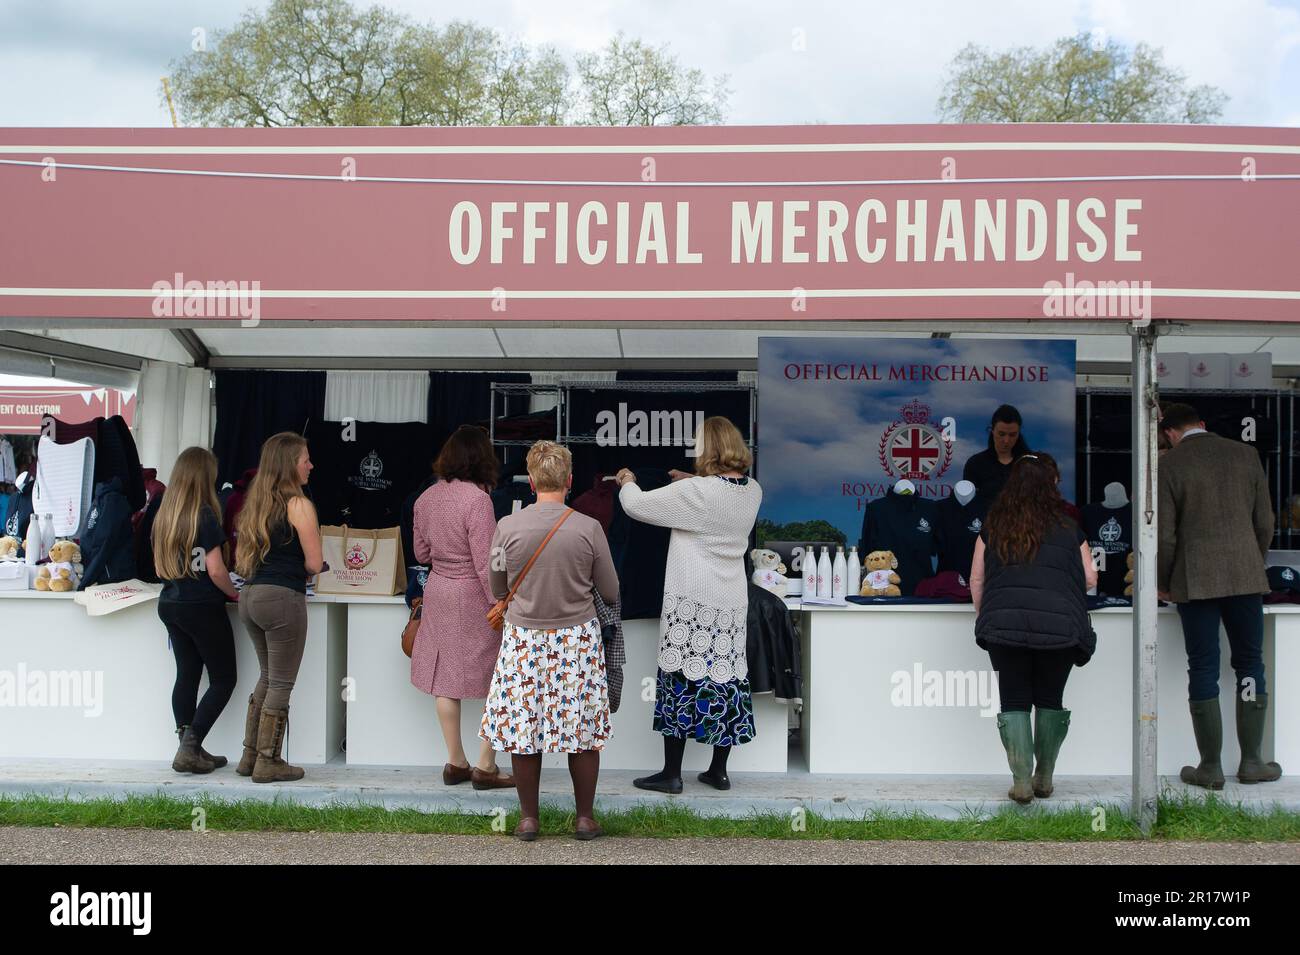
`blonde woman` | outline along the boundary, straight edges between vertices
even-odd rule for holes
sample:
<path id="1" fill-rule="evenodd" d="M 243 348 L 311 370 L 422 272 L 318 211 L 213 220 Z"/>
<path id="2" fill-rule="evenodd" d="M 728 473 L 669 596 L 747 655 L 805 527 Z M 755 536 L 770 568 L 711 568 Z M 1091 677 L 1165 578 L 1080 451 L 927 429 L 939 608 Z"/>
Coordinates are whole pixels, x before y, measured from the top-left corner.
<path id="1" fill-rule="evenodd" d="M 190 446 L 178 456 L 154 522 L 151 536 L 156 572 L 164 585 L 158 601 L 158 614 L 166 628 L 177 667 L 172 694 L 172 707 L 180 745 L 171 767 L 181 773 L 208 773 L 227 764 L 227 758 L 206 753 L 201 744 L 232 696 L 236 683 L 236 664 L 233 634 L 224 603 L 238 599 L 223 558 L 222 545 L 225 541 L 215 489 L 218 461 L 208 449 Z M 206 667 L 209 685 L 201 700 L 196 703 L 201 678 Z"/>
<path id="2" fill-rule="evenodd" d="M 537 839 L 540 771 L 543 753 L 566 753 L 575 793 L 577 839 L 587 841 L 602 834 L 592 814 L 601 750 L 610 736 L 610 715 L 602 634 L 593 599 L 593 589 L 611 604 L 618 596 L 618 580 L 603 529 L 596 520 L 568 509 L 563 501 L 572 484 L 572 458 L 568 449 L 545 439 L 534 444 L 527 455 L 527 470 L 537 503 L 499 521 L 493 540 L 489 568 L 493 594 L 501 600 L 518 587 L 507 609 L 499 653 L 489 689 L 480 734 L 495 750 L 510 753 L 522 813 L 515 835 L 525 842 Z M 536 553 L 536 560 L 520 582 L 521 571 Z"/>
<path id="3" fill-rule="evenodd" d="M 672 529 L 667 557 L 653 729 L 664 737 L 665 765 L 661 772 L 633 780 L 638 788 L 667 793 L 682 792 L 681 766 L 687 739 L 714 747 L 710 770 L 699 774 L 699 780 L 722 791 L 731 788 L 726 765 L 732 747 L 752 740 L 756 734 L 746 659 L 748 585 L 743 559 L 762 498 L 761 486 L 745 474 L 753 459 L 738 429 L 725 417 L 706 418 L 698 437 L 695 476 L 674 470 L 671 485 L 647 492 L 640 489 L 630 469 L 618 471 L 620 504 L 632 519 Z"/>
<path id="4" fill-rule="evenodd" d="M 301 493 L 313 467 L 305 440 L 299 435 L 287 431 L 270 437 L 262 447 L 258 472 L 249 489 L 238 520 L 237 572 L 246 580 L 239 602 L 239 614 L 254 644 L 260 667 L 260 677 L 248 701 L 243 755 L 237 771 L 259 783 L 300 780 L 305 772 L 281 759 L 291 693 L 304 652 L 307 633 L 306 581 L 323 569 L 322 548 L 315 506 Z"/>

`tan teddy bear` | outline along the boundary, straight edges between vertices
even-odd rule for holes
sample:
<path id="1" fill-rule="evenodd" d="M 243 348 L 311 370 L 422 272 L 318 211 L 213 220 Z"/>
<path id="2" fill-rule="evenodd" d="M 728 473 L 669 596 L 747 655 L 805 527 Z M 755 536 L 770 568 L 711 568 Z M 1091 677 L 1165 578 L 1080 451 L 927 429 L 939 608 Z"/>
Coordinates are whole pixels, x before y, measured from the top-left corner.
<path id="1" fill-rule="evenodd" d="M 1124 579 L 1126 585 L 1123 592 L 1124 596 L 1132 597 L 1133 593 L 1134 571 L 1134 565 L 1135 553 L 1130 551 L 1127 556 L 1126 560 L 1127 570 Z"/>
<path id="2" fill-rule="evenodd" d="M 19 543 L 17 539 L 11 536 L 0 537 L 0 560 L 18 560 L 17 554 L 19 547 Z"/>
<path id="3" fill-rule="evenodd" d="M 50 562 L 38 568 L 35 589 L 42 591 L 65 592 L 77 589 L 78 580 L 75 565 L 81 563 L 81 553 L 77 544 L 70 540 L 59 540 L 50 548 Z"/>
<path id="4" fill-rule="evenodd" d="M 872 551 L 865 558 L 863 581 L 860 591 L 860 596 L 901 596 L 899 586 L 901 579 L 894 571 L 898 566 L 898 561 L 892 551 Z"/>

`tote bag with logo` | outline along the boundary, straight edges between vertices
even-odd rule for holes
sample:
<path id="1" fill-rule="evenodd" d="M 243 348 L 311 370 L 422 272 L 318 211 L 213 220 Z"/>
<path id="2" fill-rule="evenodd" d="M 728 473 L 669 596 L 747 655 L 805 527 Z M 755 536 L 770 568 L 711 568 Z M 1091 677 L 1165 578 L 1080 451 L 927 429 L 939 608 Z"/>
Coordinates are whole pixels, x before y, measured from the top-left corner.
<path id="1" fill-rule="evenodd" d="M 365 530 L 344 526 L 324 525 L 321 529 L 323 557 L 329 569 L 319 574 L 314 591 L 319 594 L 346 594 L 388 596 L 402 592 L 406 584 L 405 564 L 399 527 Z"/>

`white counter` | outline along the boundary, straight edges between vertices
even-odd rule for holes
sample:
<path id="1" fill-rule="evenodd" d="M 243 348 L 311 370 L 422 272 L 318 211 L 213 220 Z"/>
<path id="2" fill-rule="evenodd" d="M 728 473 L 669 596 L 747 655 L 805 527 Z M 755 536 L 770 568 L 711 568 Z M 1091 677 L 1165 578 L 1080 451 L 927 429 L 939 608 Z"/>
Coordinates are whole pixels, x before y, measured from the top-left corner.
<path id="1" fill-rule="evenodd" d="M 437 723 L 434 699 L 410 684 L 410 661 L 401 653 L 399 637 L 408 615 L 401 597 L 388 598 L 387 602 L 355 600 L 348 605 L 348 676 L 352 678 L 356 699 L 347 704 L 347 759 L 353 765 L 441 766 L 446 760 L 446 748 Z M 625 621 L 624 632 L 627 653 L 622 704 L 612 718 L 612 737 L 601 755 L 602 769 L 656 770 L 663 765 L 663 737 L 653 732 L 652 721 L 659 623 L 656 619 Z M 757 738 L 733 751 L 728 767 L 740 771 L 785 772 L 788 752 L 787 705 L 774 700 L 771 693 L 754 696 Z M 471 761 L 476 757 L 483 700 L 462 704 L 462 743 Z M 684 769 L 707 769 L 712 749 L 693 743 L 687 746 Z M 567 766 L 565 756 L 546 756 L 545 766 Z"/>
<path id="2" fill-rule="evenodd" d="M 86 715 L 81 706 L 10 706 L 0 701 L 0 756 L 151 760 L 172 759 L 176 746 L 169 700 L 176 670 L 154 600 L 92 619 L 70 595 L 30 591 L 0 593 L 0 680 L 6 670 L 18 675 L 78 671 L 86 674 L 91 698 L 102 701 L 97 715 Z M 441 767 L 447 757 L 432 698 L 410 684 L 410 662 L 400 650 L 400 635 L 408 614 L 403 598 L 323 595 L 308 598 L 308 639 L 303 661 L 293 693 L 286 756 L 303 764 L 320 764 L 345 752 L 349 764 Z M 602 755 L 602 767 L 654 771 L 663 764 L 662 737 L 651 730 L 658 620 L 636 620 L 624 624 L 627 652 L 623 704 L 613 716 L 613 737 Z M 729 766 L 740 771 L 785 772 L 788 752 L 787 706 L 766 693 L 754 697 L 757 739 L 736 749 Z M 204 744 L 208 752 L 239 758 L 247 698 L 259 674 L 251 642 L 231 605 L 237 659 L 238 689 Z M 474 759 L 482 700 L 463 704 L 462 743 Z M 710 748 L 692 744 L 686 749 L 686 769 L 707 768 Z M 547 757 L 547 765 L 566 766 L 564 756 Z M 94 679 L 100 680 L 102 695 L 94 692 Z"/>
<path id="3" fill-rule="evenodd" d="M 970 605 L 875 605 L 807 608 L 799 611 L 804 673 L 804 751 L 812 773 L 1005 773 L 1008 768 L 996 726 L 998 698 L 989 656 L 974 644 L 974 611 Z M 1058 766 L 1063 774 L 1128 775 L 1132 769 L 1132 613 L 1127 607 L 1092 612 L 1099 645 L 1088 665 L 1072 670 L 1064 695 L 1064 705 L 1074 713 Z M 1197 760 L 1187 704 L 1186 658 L 1179 620 L 1172 607 L 1162 609 L 1158 618 L 1158 772 L 1177 776 L 1180 766 Z M 1300 702 L 1272 692 L 1273 687 L 1300 685 L 1300 608 L 1266 607 L 1264 656 L 1271 700 L 1264 752 L 1274 752 L 1272 725 L 1300 728 Z M 1224 731 L 1223 764 L 1232 773 L 1239 758 L 1232 693 L 1234 681 L 1224 637 L 1220 681 Z M 1279 760 L 1297 767 L 1296 732 L 1287 732 L 1288 742 L 1276 749 Z"/>
<path id="4" fill-rule="evenodd" d="M 67 593 L 0 592 L 0 679 L 20 684 L 17 699 L 0 698 L 0 756 L 146 760 L 171 760 L 177 748 L 170 699 L 176 671 L 165 628 L 158 618 L 154 599 L 94 618 Z M 345 727 L 341 688 L 345 658 L 346 609 L 332 597 L 308 597 L 308 639 L 291 702 L 285 756 L 303 764 L 323 763 L 339 752 Z M 237 690 L 203 745 L 209 752 L 237 760 L 241 752 L 247 699 L 260 673 L 251 642 L 232 604 L 227 608 L 235 634 Z M 35 685 L 53 686 L 58 690 L 42 702 Z"/>

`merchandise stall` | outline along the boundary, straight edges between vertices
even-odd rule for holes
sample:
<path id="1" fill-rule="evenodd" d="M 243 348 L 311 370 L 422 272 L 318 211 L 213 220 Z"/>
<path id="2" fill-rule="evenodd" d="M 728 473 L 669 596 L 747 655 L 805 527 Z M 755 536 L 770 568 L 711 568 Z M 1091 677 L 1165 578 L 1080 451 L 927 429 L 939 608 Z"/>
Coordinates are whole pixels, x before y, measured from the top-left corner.
<path id="1" fill-rule="evenodd" d="M 247 386 L 248 407 L 222 416 L 219 381 L 213 422 L 212 379 L 223 372 L 281 376 L 343 372 L 526 375 L 529 385 L 613 374 L 734 371 L 754 378 L 762 339 L 954 340 L 1074 342 L 1075 381 L 1086 404 L 1108 387 L 1129 393 L 1130 488 L 1135 516 L 1151 501 L 1156 353 L 1272 355 L 1267 389 L 1289 408 L 1300 303 L 1280 241 L 1295 220 L 1300 137 L 1293 129 L 1083 126 L 581 129 L 0 130 L 0 188 L 13 224 L 0 237 L 0 359 L 16 363 L 77 361 L 138 376 L 140 445 L 159 463 L 189 443 L 213 443 L 221 459 L 233 418 L 291 419 L 309 387 L 282 398 Z M 1002 772 L 995 735 L 977 709 L 892 706 L 885 673 L 986 669 L 972 643 L 970 607 L 801 607 L 805 683 L 802 745 L 813 772 Z M 1077 722 L 1070 756 L 1090 772 L 1134 771 L 1137 802 L 1153 799 L 1157 710 L 1162 772 L 1189 752 L 1176 619 L 1154 606 L 1154 523 L 1136 520 L 1137 606 L 1096 612 L 1098 660 L 1075 675 L 1076 709 L 1099 714 Z M 348 762 L 438 763 L 431 702 L 410 687 L 396 642 L 405 606 L 396 598 L 335 598 L 308 641 L 341 626 L 343 643 L 320 648 L 326 662 L 342 652 Z M 627 688 L 606 765 L 651 766 L 655 747 L 638 679 L 652 676 L 656 620 L 629 621 Z M 737 752 L 734 768 L 784 770 L 787 704 L 768 699 L 760 713 L 760 741 Z M 1286 611 L 1269 614 L 1275 726 L 1287 715 L 1284 687 L 1300 682 Z M 1274 415 L 1274 487 L 1289 493 L 1292 418 Z M 203 208 L 209 227 L 177 236 L 146 226 L 176 208 Z M 1076 488 L 1095 498 L 1088 469 L 1103 470 L 1086 431 L 1069 455 Z M 786 454 L 767 441 L 762 410 L 750 416 L 758 477 Z M 1098 311 L 1097 283 L 1123 283 L 1119 311 Z M 631 466 L 653 467 L 654 450 L 620 438 Z M 0 608 L 30 601 L 29 617 L 58 602 L 15 593 Z M 95 619 L 59 634 L 67 641 L 96 640 Z M 836 417 L 808 414 L 809 432 L 837 428 Z M 310 708 L 330 712 L 328 679 Z M 562 418 L 568 436 L 590 434 L 589 425 Z M 497 419 L 488 395 L 473 420 Z M 875 434 L 860 436 L 863 458 L 874 456 Z M 533 398 L 522 415 L 554 408 Z M 417 725 L 410 744 L 393 726 Z"/>

